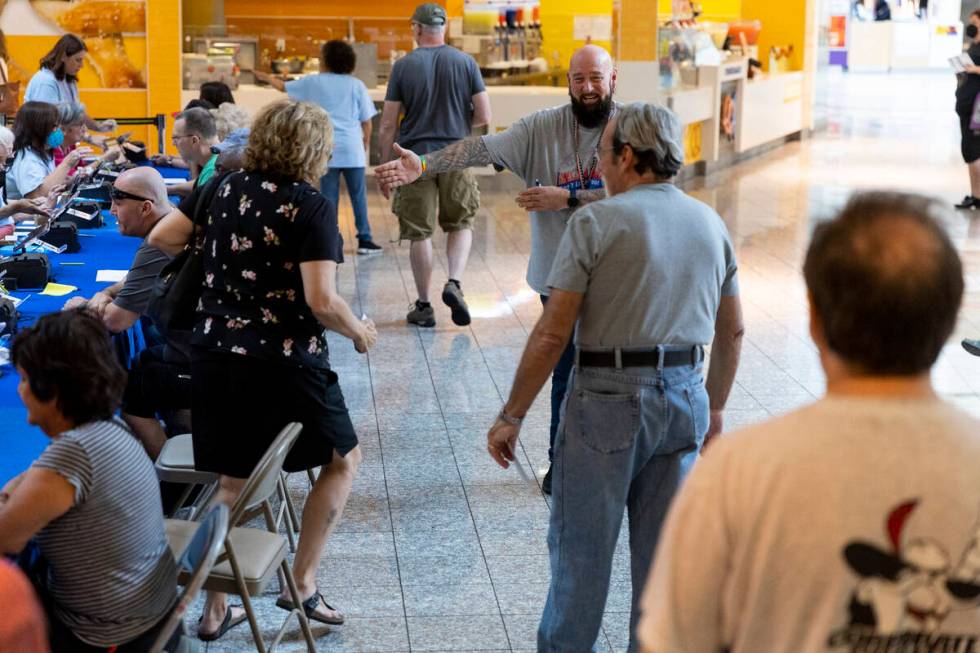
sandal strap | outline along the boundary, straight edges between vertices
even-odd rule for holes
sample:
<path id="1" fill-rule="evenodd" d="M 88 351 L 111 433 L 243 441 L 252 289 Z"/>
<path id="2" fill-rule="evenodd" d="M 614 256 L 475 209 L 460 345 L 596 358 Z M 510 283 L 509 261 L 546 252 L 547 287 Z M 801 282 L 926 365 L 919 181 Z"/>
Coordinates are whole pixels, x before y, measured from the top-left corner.
<path id="1" fill-rule="evenodd" d="M 317 590 L 306 600 L 302 603 L 305 614 L 315 613 L 318 604 L 322 602 L 326 609 L 336 612 L 336 610 L 326 602 L 321 592 Z"/>

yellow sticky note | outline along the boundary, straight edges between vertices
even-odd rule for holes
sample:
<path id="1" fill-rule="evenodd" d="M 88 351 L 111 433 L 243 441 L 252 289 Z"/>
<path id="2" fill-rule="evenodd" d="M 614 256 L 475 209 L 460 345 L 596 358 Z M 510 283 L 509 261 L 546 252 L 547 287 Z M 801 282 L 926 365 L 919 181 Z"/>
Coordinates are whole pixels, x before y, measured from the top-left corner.
<path id="1" fill-rule="evenodd" d="M 74 286 L 49 282 L 41 293 L 41 295 L 58 296 L 63 296 L 72 293 L 78 289 Z"/>

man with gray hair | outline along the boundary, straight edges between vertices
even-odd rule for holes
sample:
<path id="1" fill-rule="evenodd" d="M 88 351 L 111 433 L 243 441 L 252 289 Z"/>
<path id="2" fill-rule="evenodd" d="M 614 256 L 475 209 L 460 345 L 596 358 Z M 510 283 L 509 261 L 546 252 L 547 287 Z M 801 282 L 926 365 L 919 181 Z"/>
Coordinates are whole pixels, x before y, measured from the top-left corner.
<path id="1" fill-rule="evenodd" d="M 722 413 L 737 369 L 743 330 L 734 250 L 724 223 L 711 208 L 683 193 L 671 183 L 683 164 L 680 123 L 669 109 L 637 102 L 620 109 L 604 130 L 599 147 L 599 165 L 610 197 L 587 205 L 571 215 L 548 279 L 551 296 L 529 339 L 506 404 L 488 433 L 488 453 L 504 468 L 514 459 L 521 422 L 575 330 L 575 361 L 555 448 L 552 511 L 548 541 L 551 563 L 551 585 L 538 633 L 539 651 L 591 651 L 602 624 L 613 558 L 625 508 L 629 511 L 631 575 L 634 589 L 632 623 L 636 622 L 638 601 L 668 505 L 707 437 L 720 433 Z M 704 346 L 713 344 L 706 385 L 703 379 Z"/>

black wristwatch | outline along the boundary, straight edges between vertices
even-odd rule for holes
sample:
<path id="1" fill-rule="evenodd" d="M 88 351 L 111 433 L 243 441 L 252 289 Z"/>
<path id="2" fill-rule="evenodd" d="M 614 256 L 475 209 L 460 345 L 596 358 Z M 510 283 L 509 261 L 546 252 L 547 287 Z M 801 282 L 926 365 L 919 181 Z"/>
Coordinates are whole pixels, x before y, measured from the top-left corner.
<path id="1" fill-rule="evenodd" d="M 580 206 L 581 202 L 576 195 L 576 189 L 572 188 L 569 191 L 569 196 L 567 200 L 567 205 L 569 209 L 574 209 Z"/>

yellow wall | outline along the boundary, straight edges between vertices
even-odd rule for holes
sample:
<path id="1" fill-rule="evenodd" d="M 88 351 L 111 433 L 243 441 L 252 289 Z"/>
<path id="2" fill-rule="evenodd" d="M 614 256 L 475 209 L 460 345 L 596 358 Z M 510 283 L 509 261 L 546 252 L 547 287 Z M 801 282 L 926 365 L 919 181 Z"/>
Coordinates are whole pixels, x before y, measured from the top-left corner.
<path id="1" fill-rule="evenodd" d="M 702 13 L 700 20 L 716 22 L 729 22 L 737 19 L 741 17 L 743 0 L 702 0 L 701 5 Z M 669 20 L 672 12 L 672 4 L 670 0 L 659 0 L 658 7 L 658 12 L 661 20 Z"/>
<path id="2" fill-rule="evenodd" d="M 552 65 L 556 64 L 555 53 L 557 53 L 557 65 L 563 68 L 567 68 L 571 54 L 586 42 L 582 40 L 574 40 L 574 15 L 613 15 L 613 0 L 540 0 L 540 17 L 542 28 L 543 47 L 542 56 Z M 594 41 L 595 44 L 611 50 L 611 42 L 606 41 Z"/>
<path id="3" fill-rule="evenodd" d="M 790 63 L 790 70 L 803 70 L 805 53 L 812 45 L 812 39 L 816 38 L 816 31 L 809 29 L 808 21 L 809 8 L 816 4 L 814 0 L 785 0 L 777 5 L 768 0 L 742 0 L 742 17 L 746 19 L 757 19 L 762 21 L 762 29 L 758 43 L 759 47 L 759 58 L 763 64 L 763 68 L 767 70 L 769 62 L 769 51 L 772 46 L 782 46 L 793 45 L 794 50 Z"/>
<path id="4" fill-rule="evenodd" d="M 181 70 L 181 3 L 175 0 L 148 0 L 148 23 L 147 30 L 148 42 L 153 44 L 147 53 L 148 71 L 148 90 L 145 109 L 148 117 L 162 112 L 168 116 L 168 136 L 171 132 L 172 123 L 171 113 L 181 108 L 181 89 L 182 85 Z M 149 128 L 153 142 L 149 149 L 155 152 L 156 129 Z M 176 153 L 168 137 L 166 144 L 168 151 Z"/>
<path id="5" fill-rule="evenodd" d="M 79 95 L 90 116 L 101 118 L 137 118 L 152 117 L 157 113 L 169 114 L 180 109 L 181 16 L 179 0 L 145 0 L 146 4 L 136 13 L 108 17 L 107 22 L 93 26 L 93 19 L 78 8 L 78 15 L 60 14 L 57 21 L 72 21 L 61 25 L 64 30 L 78 31 L 88 46 L 86 62 L 79 75 Z M 21 81 L 23 91 L 31 77 L 37 72 L 40 59 L 54 46 L 57 36 L 20 34 L 7 34 L 8 58 L 11 79 Z M 119 132 L 133 131 L 134 139 L 145 141 L 156 152 L 156 128 L 122 127 Z M 145 24 L 145 34 L 137 27 L 134 23 Z M 113 33 L 113 26 L 121 33 Z"/>

